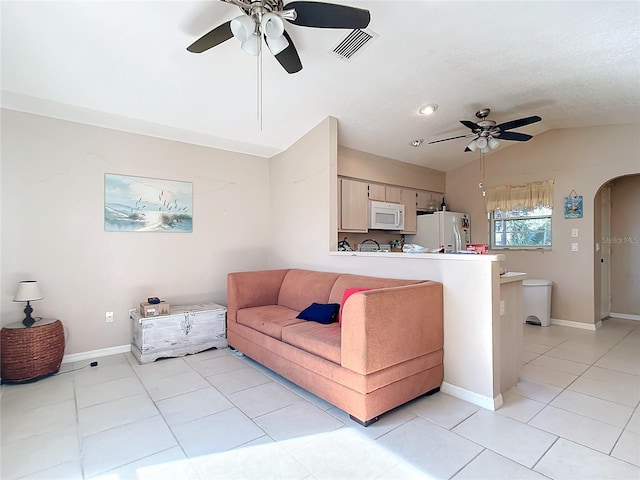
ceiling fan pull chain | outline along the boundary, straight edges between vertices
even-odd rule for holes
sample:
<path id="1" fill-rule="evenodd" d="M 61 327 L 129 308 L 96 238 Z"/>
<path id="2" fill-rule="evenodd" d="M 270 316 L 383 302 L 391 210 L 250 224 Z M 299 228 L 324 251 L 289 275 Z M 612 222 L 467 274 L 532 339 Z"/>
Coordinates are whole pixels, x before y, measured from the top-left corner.
<path id="1" fill-rule="evenodd" d="M 260 131 L 262 131 L 262 38 L 260 38 L 260 44 L 258 52 L 257 61 L 257 119 L 258 123 L 259 121 Z"/>

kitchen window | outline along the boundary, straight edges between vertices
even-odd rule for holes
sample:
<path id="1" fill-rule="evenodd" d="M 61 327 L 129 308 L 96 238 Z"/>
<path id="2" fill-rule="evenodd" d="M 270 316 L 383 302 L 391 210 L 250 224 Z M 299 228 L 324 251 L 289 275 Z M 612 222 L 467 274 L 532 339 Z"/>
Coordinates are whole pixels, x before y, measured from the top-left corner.
<path id="1" fill-rule="evenodd" d="M 517 208 L 508 211 L 496 210 L 490 214 L 491 249 L 551 249 L 552 243 L 552 208 L 539 206 L 532 209 Z"/>

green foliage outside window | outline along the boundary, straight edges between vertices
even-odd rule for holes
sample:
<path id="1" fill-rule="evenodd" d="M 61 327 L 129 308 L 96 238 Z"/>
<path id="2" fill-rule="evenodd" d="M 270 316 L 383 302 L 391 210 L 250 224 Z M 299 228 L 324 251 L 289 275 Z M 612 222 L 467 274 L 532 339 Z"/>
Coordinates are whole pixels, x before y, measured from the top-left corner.
<path id="1" fill-rule="evenodd" d="M 552 209 L 547 207 L 537 207 L 533 210 L 519 209 L 504 212 L 499 210 L 494 211 L 491 217 L 491 249 L 519 249 L 536 248 L 551 249 L 551 219 Z"/>

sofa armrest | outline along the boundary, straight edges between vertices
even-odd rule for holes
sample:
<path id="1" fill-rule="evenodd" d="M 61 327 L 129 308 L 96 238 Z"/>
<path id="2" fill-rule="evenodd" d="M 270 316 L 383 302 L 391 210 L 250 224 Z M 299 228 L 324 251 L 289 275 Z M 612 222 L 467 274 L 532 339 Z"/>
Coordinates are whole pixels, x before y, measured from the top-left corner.
<path id="1" fill-rule="evenodd" d="M 232 272 L 227 275 L 227 323 L 236 323 L 236 315 L 238 310 L 244 308 L 277 304 L 280 290 L 283 280 L 289 269 L 284 269 L 280 270 L 251 271 L 247 272 Z"/>
<path id="2" fill-rule="evenodd" d="M 368 374 L 438 350 L 443 349 L 443 291 L 442 284 L 430 281 L 417 284 L 366 291 L 353 294 L 343 307 L 341 337 L 341 366 L 361 374 Z"/>

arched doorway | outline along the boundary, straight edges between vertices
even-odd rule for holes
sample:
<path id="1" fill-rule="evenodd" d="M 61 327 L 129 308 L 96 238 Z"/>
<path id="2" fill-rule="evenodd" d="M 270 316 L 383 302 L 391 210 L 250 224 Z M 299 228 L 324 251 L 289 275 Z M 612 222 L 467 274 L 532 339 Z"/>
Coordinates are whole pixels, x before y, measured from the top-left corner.
<path id="1" fill-rule="evenodd" d="M 608 181 L 601 186 L 594 198 L 594 316 L 596 321 L 612 316 L 636 320 L 640 320 L 640 301 L 637 297 L 637 293 L 640 289 L 640 214 L 640 174 L 617 177 Z"/>

